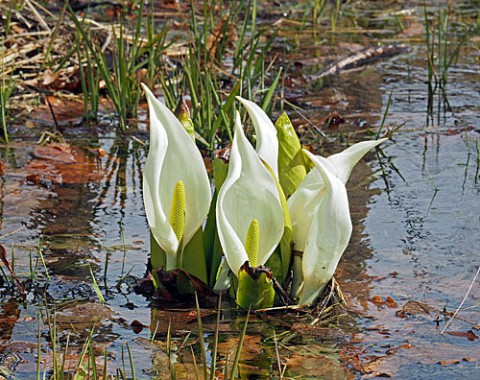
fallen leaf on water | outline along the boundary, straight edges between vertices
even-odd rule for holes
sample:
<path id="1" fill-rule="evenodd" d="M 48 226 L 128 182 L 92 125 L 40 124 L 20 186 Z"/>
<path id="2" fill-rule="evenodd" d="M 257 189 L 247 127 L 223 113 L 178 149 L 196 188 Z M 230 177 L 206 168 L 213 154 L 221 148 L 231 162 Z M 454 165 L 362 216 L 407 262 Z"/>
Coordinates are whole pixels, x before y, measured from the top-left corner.
<path id="1" fill-rule="evenodd" d="M 286 375 L 295 378 L 316 378 L 333 379 L 348 378 L 348 374 L 350 371 L 345 364 L 338 360 L 338 358 L 319 355 L 309 355 L 305 356 L 294 353 L 286 359 Z"/>
<path id="2" fill-rule="evenodd" d="M 380 296 L 376 295 L 372 297 L 371 302 L 378 306 L 386 306 L 391 308 L 396 307 L 398 306 L 396 302 L 389 296 L 385 299 L 384 299 Z"/>
<path id="3" fill-rule="evenodd" d="M 28 172 L 27 181 L 36 184 L 81 184 L 101 181 L 103 177 L 96 158 L 89 155 L 79 147 L 69 145 L 65 143 L 53 143 L 46 145 L 40 145 L 35 147 L 33 151 L 34 159 L 29 162 L 26 166 Z"/>
<path id="4" fill-rule="evenodd" d="M 73 376 L 66 376 L 66 378 L 80 379 L 87 379 L 92 377 L 86 375 L 93 373 L 93 369 L 92 356 L 89 354 L 85 355 L 84 353 L 71 350 L 67 352 L 49 352 L 47 355 L 43 354 L 39 360 L 45 370 L 51 369 L 57 363 L 62 363 L 63 374 L 69 373 Z M 93 345 L 92 349 L 93 349 L 92 355 L 94 356 L 95 364 L 95 370 L 99 373 L 103 373 L 105 363 L 108 367 L 113 365 L 111 358 L 106 358 L 102 355 L 105 353 L 105 347 Z"/>
<path id="5" fill-rule="evenodd" d="M 36 353 L 38 349 L 38 344 L 32 342 L 12 341 L 0 341 L 0 351 L 3 354 L 16 353 L 14 354 L 29 353 Z"/>
<path id="6" fill-rule="evenodd" d="M 55 116 L 56 121 L 61 125 L 76 124 L 82 123 L 85 110 L 85 106 L 83 100 L 79 99 L 75 100 L 64 99 L 56 96 L 47 96 L 45 99 L 46 104 L 33 109 L 30 115 L 33 120 L 53 123 L 54 121 L 52 111 Z M 109 111 L 113 109 L 110 101 L 104 97 L 100 97 L 98 106 L 100 112 Z"/>
<path id="7" fill-rule="evenodd" d="M 396 302 L 389 296 L 388 296 L 385 301 L 385 305 L 391 308 L 397 307 L 398 306 Z"/>
<path id="8" fill-rule="evenodd" d="M 155 332 L 157 334 L 166 334 L 169 328 L 174 333 L 187 330 L 190 331 L 196 327 L 197 317 L 197 312 L 193 309 L 170 310 L 152 309 L 150 326 L 151 332 Z M 201 317 L 214 313 L 214 312 L 207 309 L 201 309 Z"/>
<path id="9" fill-rule="evenodd" d="M 259 356 L 258 355 L 262 354 L 263 350 L 261 342 L 261 335 L 246 335 L 243 342 L 241 354 L 241 360 L 252 360 Z M 222 356 L 233 358 L 235 355 L 237 348 L 239 344 L 239 337 L 229 337 L 225 341 L 218 344 L 218 351 Z"/>
<path id="10" fill-rule="evenodd" d="M 78 68 L 70 67 L 68 68 L 54 72 L 48 69 L 44 70 L 43 76 L 40 76 L 32 80 L 28 80 L 24 82 L 27 85 L 39 89 L 45 89 L 53 91 L 67 91 L 73 93 L 80 93 L 82 90 L 80 72 Z"/>
<path id="11" fill-rule="evenodd" d="M 52 111 L 55 116 L 55 120 L 61 124 L 66 123 L 79 123 L 83 120 L 84 112 L 84 105 L 83 101 L 66 100 L 53 96 L 48 96 L 45 98 L 46 104 L 38 107 L 32 111 L 31 116 L 33 119 L 48 122 L 54 122 Z"/>
<path id="12" fill-rule="evenodd" d="M 40 159 L 49 160 L 62 163 L 72 163 L 76 162 L 75 158 L 73 154 L 73 147 L 65 143 L 52 143 L 48 145 L 38 145 L 34 147 L 33 154 L 34 157 Z"/>
<path id="13" fill-rule="evenodd" d="M 59 329 L 72 329 L 77 332 L 82 331 L 86 332 L 94 326 L 97 326 L 113 319 L 114 312 L 108 307 L 97 303 L 90 302 L 86 303 L 82 303 L 78 304 L 76 303 L 56 313 L 55 317 L 56 325 Z"/>
<path id="14" fill-rule="evenodd" d="M 145 326 L 139 321 L 137 320 L 133 320 L 131 324 L 132 330 L 135 334 L 138 334 L 143 331 L 143 330 Z"/>
<path id="15" fill-rule="evenodd" d="M 463 360 L 459 359 L 454 359 L 452 360 L 442 360 L 437 362 L 437 364 L 444 365 L 451 365 L 460 363 Z"/>
<path id="16" fill-rule="evenodd" d="M 471 126 L 466 126 L 468 127 L 461 127 L 457 129 L 448 128 L 446 132 L 442 134 L 444 134 L 446 136 L 452 136 L 456 135 L 463 134 L 466 132 L 468 132 L 473 130 L 475 129 Z"/>
<path id="17" fill-rule="evenodd" d="M 471 330 L 466 331 L 468 332 L 456 331 L 448 331 L 447 334 L 458 337 L 462 337 L 466 338 L 471 341 L 478 339 L 478 336 Z"/>
<path id="18" fill-rule="evenodd" d="M 431 312 L 435 310 L 435 308 L 430 306 L 427 304 L 422 302 L 411 300 L 407 301 L 405 305 L 403 306 L 401 311 L 404 313 L 409 314 L 415 315 L 422 314 L 430 315 Z M 397 315 L 397 316 L 401 316 L 398 313 L 397 311 Z"/>

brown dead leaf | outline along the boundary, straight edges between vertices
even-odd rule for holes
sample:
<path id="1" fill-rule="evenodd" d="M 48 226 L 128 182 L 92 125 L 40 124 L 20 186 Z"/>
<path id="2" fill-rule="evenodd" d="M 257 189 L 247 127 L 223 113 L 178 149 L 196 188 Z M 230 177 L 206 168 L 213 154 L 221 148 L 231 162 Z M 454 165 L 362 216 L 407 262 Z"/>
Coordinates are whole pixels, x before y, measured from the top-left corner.
<path id="1" fill-rule="evenodd" d="M 321 355 L 304 355 L 294 352 L 291 356 L 286 359 L 286 364 L 287 368 L 286 373 L 289 377 L 296 378 L 310 378 L 335 379 L 346 378 L 346 373 L 349 372 L 345 367 L 338 359 L 338 358 Z"/>
<path id="2" fill-rule="evenodd" d="M 95 325 L 97 326 L 113 319 L 114 312 L 108 307 L 97 303 L 89 302 L 87 303 L 75 304 L 55 314 L 56 324 L 59 329 L 72 329 L 77 332 L 80 331 L 86 331 L 90 329 Z"/>
<path id="3" fill-rule="evenodd" d="M 372 297 L 371 302 L 378 306 L 386 306 L 391 308 L 396 307 L 398 306 L 396 302 L 389 296 L 385 299 L 384 299 L 380 296 L 376 295 Z"/>
<path id="4" fill-rule="evenodd" d="M 78 97 L 74 100 L 67 99 L 57 96 L 45 96 L 45 105 L 34 108 L 30 115 L 32 119 L 49 123 L 53 123 L 54 119 L 52 113 L 55 115 L 55 119 L 59 125 L 79 124 L 83 122 L 84 112 L 85 110 L 83 101 L 81 97 Z M 104 97 L 100 97 L 98 106 L 100 112 L 108 112 L 113 110 L 113 106 L 110 100 Z"/>
<path id="5" fill-rule="evenodd" d="M 416 315 L 422 314 L 426 315 L 430 315 L 431 312 L 435 310 L 435 308 L 430 306 L 427 304 L 422 302 L 411 300 L 406 302 L 406 303 L 402 308 L 402 312 L 407 314 Z"/>
<path id="6" fill-rule="evenodd" d="M 144 324 L 137 320 L 133 320 L 131 324 L 132 330 L 135 334 L 138 334 L 143 331 L 144 327 L 145 327 Z"/>
<path id="7" fill-rule="evenodd" d="M 388 296 L 385 301 L 385 304 L 387 307 L 394 308 L 398 306 L 396 302 L 389 296 Z"/>
<path id="8" fill-rule="evenodd" d="M 453 359 L 451 360 L 442 360 L 437 362 L 437 364 L 444 365 L 452 365 L 460 363 L 463 360 L 459 359 Z"/>
<path id="9" fill-rule="evenodd" d="M 262 339 L 260 335 L 246 335 L 243 342 L 240 360 L 251 360 L 257 358 L 263 351 L 261 340 Z M 218 351 L 222 356 L 231 358 L 235 357 L 235 354 L 240 341 L 239 337 L 229 337 L 225 341 L 218 344 Z"/>
<path id="10" fill-rule="evenodd" d="M 197 313 L 195 309 L 187 310 L 189 309 L 175 310 L 168 310 L 152 309 L 151 314 L 150 330 L 159 334 L 166 334 L 170 326 L 170 331 L 176 332 L 188 330 L 191 331 L 196 327 L 197 317 Z M 201 309 L 201 318 L 215 312 L 208 309 Z"/>
<path id="11" fill-rule="evenodd" d="M 377 295 L 376 295 L 372 297 L 371 302 L 377 305 L 383 305 L 384 303 L 384 301 L 382 297 Z"/>
<path id="12" fill-rule="evenodd" d="M 194 292 L 197 293 L 200 304 L 204 306 L 214 306 L 217 302 L 217 296 L 213 293 L 212 289 L 205 284 L 198 278 L 182 269 L 177 269 L 166 271 L 160 269 L 156 271 L 159 280 L 164 287 L 159 295 L 161 297 L 169 301 L 190 301 L 190 302 L 194 301 Z M 186 290 L 181 287 L 177 287 L 180 283 Z M 185 284 L 189 284 L 186 287 Z"/>
<path id="13" fill-rule="evenodd" d="M 222 40 L 226 38 L 228 48 L 234 48 L 236 43 L 238 39 L 238 36 L 236 32 L 235 25 L 231 23 L 228 17 L 224 17 L 220 22 L 218 22 L 207 39 L 206 46 L 207 51 L 209 51 L 211 58 L 215 59 L 217 51 L 217 48 Z"/>
<path id="14" fill-rule="evenodd" d="M 43 77 L 43 81 L 41 83 L 42 85 L 47 87 L 48 86 L 57 81 L 61 73 L 62 72 L 58 71 L 54 73 L 51 70 L 47 69 L 44 73 Z"/>
<path id="15" fill-rule="evenodd" d="M 62 366 L 65 373 L 73 374 L 66 378 L 87 378 L 83 375 L 87 373 L 93 373 L 93 365 L 91 355 L 83 355 L 85 353 L 68 350 L 68 352 L 50 352 L 46 355 L 42 355 L 40 361 L 46 370 L 51 369 L 57 363 L 62 363 Z M 106 360 L 107 368 L 112 365 L 112 359 L 103 357 L 106 348 L 99 346 L 93 346 L 93 352 L 95 363 L 95 370 L 103 374 L 105 362 Z"/>
<path id="16" fill-rule="evenodd" d="M 55 116 L 55 120 L 60 124 L 65 124 L 69 123 L 76 124 L 80 123 L 83 119 L 84 113 L 84 105 L 83 101 L 66 100 L 55 96 L 47 96 L 45 99 L 45 105 L 37 107 L 32 111 L 31 116 L 34 120 L 39 120 L 50 123 L 54 122 L 52 111 Z"/>
<path id="17" fill-rule="evenodd" d="M 478 337 L 472 330 L 468 330 L 467 332 L 457 331 L 448 331 L 447 334 L 458 337 L 462 337 L 466 338 L 471 341 L 474 341 L 479 338 Z"/>
<path id="18" fill-rule="evenodd" d="M 29 162 L 26 166 L 28 173 L 26 181 L 37 184 L 81 184 L 101 181 L 103 177 L 95 158 L 85 153 L 81 148 L 62 143 L 53 143 L 43 146 L 36 146 L 33 152 L 34 159 Z"/>
<path id="19" fill-rule="evenodd" d="M 73 147 L 65 143 L 52 143 L 48 145 L 36 145 L 33 151 L 33 156 L 36 158 L 54 161 L 62 163 L 72 163 L 76 162 L 76 161 L 73 155 Z"/>
<path id="20" fill-rule="evenodd" d="M 42 91 L 49 90 L 52 92 L 59 91 L 66 91 L 72 93 L 82 93 L 80 71 L 78 67 L 68 67 L 68 68 L 54 72 L 49 69 L 45 70 L 42 75 L 37 78 L 23 82 L 28 86 L 44 90 Z"/>

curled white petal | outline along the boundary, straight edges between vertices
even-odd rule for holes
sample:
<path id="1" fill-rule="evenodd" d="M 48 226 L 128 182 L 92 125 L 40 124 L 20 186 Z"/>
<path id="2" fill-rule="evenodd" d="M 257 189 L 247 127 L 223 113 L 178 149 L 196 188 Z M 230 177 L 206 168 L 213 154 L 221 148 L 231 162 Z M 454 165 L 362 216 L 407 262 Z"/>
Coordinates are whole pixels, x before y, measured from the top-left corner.
<path id="1" fill-rule="evenodd" d="M 213 291 L 218 294 L 221 293 L 225 292 L 230 288 L 231 284 L 231 273 L 232 273 L 230 268 L 224 257 L 222 257 L 222 260 L 219 269 L 219 273 L 218 273 L 216 282 L 214 286 Z"/>
<path id="2" fill-rule="evenodd" d="M 325 185 L 323 178 L 318 170 L 311 170 L 300 184 L 294 193 L 288 200 L 288 205 L 292 221 L 293 239 L 295 250 L 300 251 L 304 251 L 307 237 L 313 222 L 313 217 L 316 213 L 322 202 Z M 363 156 L 371 149 L 387 140 L 387 138 L 377 140 L 360 142 L 337 154 L 329 156 L 326 163 L 324 163 L 333 174 L 346 184 L 354 167 Z"/>
<path id="3" fill-rule="evenodd" d="M 333 276 L 340 259 L 348 244 L 351 235 L 352 229 L 347 192 L 344 184 L 332 171 L 332 166 L 325 158 L 306 152 L 315 165 L 315 170 L 319 172 L 324 182 L 323 198 L 315 213 L 311 227 L 309 231 L 303 255 L 302 270 L 304 282 L 299 295 L 299 305 L 312 304 Z"/>
<path id="4" fill-rule="evenodd" d="M 284 223 L 282 209 L 275 181 L 243 133 L 239 115 L 236 114 L 235 132 L 230 155 L 230 162 L 227 177 L 220 190 L 217 201 L 217 225 L 219 237 L 226 259 L 233 273 L 237 276 L 240 268 L 248 259 L 245 247 L 245 240 L 252 220 L 257 219 L 260 227 L 260 234 L 258 256 L 258 265 L 264 265 L 280 241 L 284 228 Z"/>
<path id="5" fill-rule="evenodd" d="M 305 250 L 305 246 L 310 229 L 318 209 L 321 205 L 325 196 L 325 186 L 324 181 L 318 170 L 311 170 L 302 181 L 292 196 L 288 199 L 287 203 L 289 208 L 292 224 L 292 230 L 294 246 L 295 250 L 303 252 Z M 330 171 L 334 170 L 327 161 Z"/>
<path id="6" fill-rule="evenodd" d="M 364 141 L 357 143 L 341 152 L 330 156 L 326 159 L 332 164 L 335 169 L 335 175 L 345 184 L 346 184 L 354 167 L 366 153 L 375 147 L 389 139 L 387 138 L 381 138 L 383 139 L 368 141 Z"/>
<path id="7" fill-rule="evenodd" d="M 148 101 L 150 113 L 150 146 L 144 169 L 143 184 L 143 193 L 147 219 L 153 235 L 162 249 L 167 253 L 167 270 L 172 269 L 174 259 L 179 247 L 179 242 L 170 224 L 170 213 L 173 191 L 177 182 L 181 180 L 184 184 L 185 190 L 185 229 L 182 242 L 186 244 L 200 227 L 208 214 L 211 194 L 208 176 L 201 154 L 197 147 L 174 114 L 162 103 L 155 96 L 147 87 L 143 85 Z"/>
<path id="8" fill-rule="evenodd" d="M 246 109 L 252 121 L 256 135 L 256 147 L 255 149 L 260 158 L 267 163 L 278 178 L 278 141 L 276 128 L 273 123 L 263 109 L 254 103 L 239 96 L 235 97 L 241 102 Z"/>

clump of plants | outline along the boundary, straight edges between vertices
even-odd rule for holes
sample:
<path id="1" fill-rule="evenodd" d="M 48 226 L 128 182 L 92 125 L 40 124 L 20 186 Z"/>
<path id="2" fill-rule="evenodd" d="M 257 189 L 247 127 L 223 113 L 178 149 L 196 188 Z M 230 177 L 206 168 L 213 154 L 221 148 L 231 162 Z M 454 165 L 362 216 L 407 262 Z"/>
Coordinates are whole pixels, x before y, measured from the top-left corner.
<path id="1" fill-rule="evenodd" d="M 234 121 L 234 134 L 228 161 L 217 156 L 213 163 L 213 179 L 207 172 L 202 155 L 195 143 L 188 114 L 182 113 L 178 118 L 144 85 L 150 112 L 150 147 L 144 170 L 143 188 L 145 209 L 152 236 L 151 264 L 155 286 L 161 289 L 173 277 L 164 275 L 175 273 L 176 288 L 179 293 L 192 293 L 199 282 L 217 292 L 227 292 L 240 308 L 268 308 L 282 302 L 303 305 L 314 304 L 333 276 L 339 261 L 348 244 L 352 230 L 347 191 L 345 185 L 355 164 L 370 150 L 386 140 L 364 141 L 327 158 L 303 150 L 288 116 L 284 113 L 274 124 L 260 107 L 248 100 L 236 97 L 250 116 L 256 135 L 255 149 L 245 135 L 238 111 Z"/>

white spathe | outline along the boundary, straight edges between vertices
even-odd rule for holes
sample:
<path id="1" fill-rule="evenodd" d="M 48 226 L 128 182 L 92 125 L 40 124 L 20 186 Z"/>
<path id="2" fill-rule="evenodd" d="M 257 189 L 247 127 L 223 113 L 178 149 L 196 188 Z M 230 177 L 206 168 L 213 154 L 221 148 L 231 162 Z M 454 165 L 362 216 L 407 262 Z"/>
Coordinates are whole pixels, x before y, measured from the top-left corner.
<path id="1" fill-rule="evenodd" d="M 254 103 L 239 96 L 236 96 L 237 100 L 239 100 L 246 109 L 252 121 L 256 136 L 256 147 L 255 149 L 260 158 L 266 162 L 278 178 L 278 150 L 279 152 L 278 144 L 277 131 L 273 123 L 263 109 Z"/>
<path id="2" fill-rule="evenodd" d="M 245 247 L 245 242 L 250 225 L 255 218 L 259 224 L 259 236 L 258 259 L 257 265 L 264 265 L 279 243 L 284 230 L 284 221 L 281 204 L 276 184 L 272 176 L 255 151 L 245 136 L 243 130 L 238 112 L 235 121 L 235 131 L 231 149 L 229 167 L 227 176 L 218 194 L 216 211 L 217 227 L 220 241 L 228 264 L 235 276 L 238 276 L 240 267 L 249 260 Z"/>
<path id="3" fill-rule="evenodd" d="M 305 246 L 310 229 L 315 215 L 322 202 L 322 190 L 325 186 L 324 179 L 318 170 L 311 170 L 300 184 L 296 190 L 288 200 L 288 205 L 292 222 L 293 237 L 294 249 L 301 252 L 305 250 Z M 330 171 L 345 184 L 348 180 L 353 168 L 368 151 L 387 140 L 387 138 L 377 140 L 360 142 L 348 148 L 342 152 L 332 155 L 327 158 L 329 164 Z"/>
<path id="4" fill-rule="evenodd" d="M 352 229 L 347 192 L 344 182 L 335 175 L 333 165 L 326 159 L 320 156 L 316 156 L 307 151 L 305 152 L 315 165 L 314 170 L 318 171 L 323 180 L 323 187 L 317 191 L 320 202 L 315 211 L 304 249 L 302 265 L 303 283 L 299 291 L 299 305 L 307 305 L 313 303 L 318 296 L 323 290 L 332 277 L 347 246 L 351 235 Z"/>
<path id="5" fill-rule="evenodd" d="M 143 196 L 147 219 L 153 235 L 160 247 L 165 251 L 167 259 L 166 270 L 175 269 L 177 251 L 188 243 L 207 217 L 211 200 L 211 191 L 208 176 L 201 153 L 176 116 L 162 103 L 157 99 L 147 86 L 142 84 L 148 100 L 150 119 L 150 144 L 143 175 Z M 185 226 L 181 247 L 176 235 L 170 224 L 170 215 L 173 192 L 178 181 L 182 181 L 185 189 Z"/>

